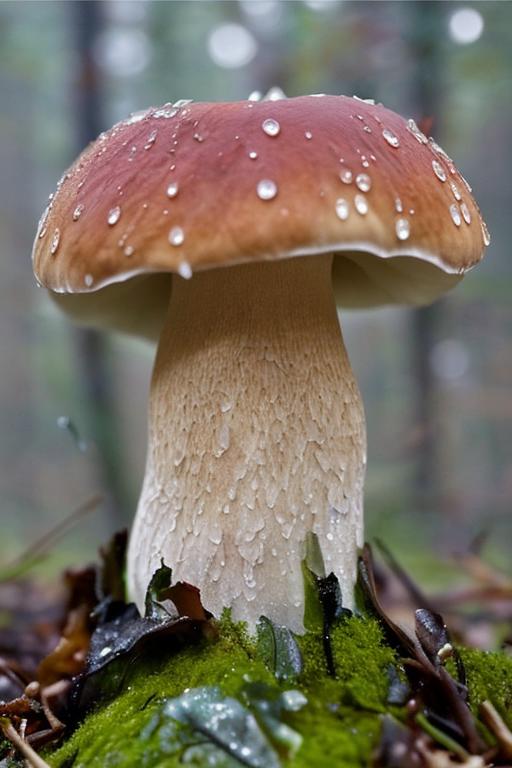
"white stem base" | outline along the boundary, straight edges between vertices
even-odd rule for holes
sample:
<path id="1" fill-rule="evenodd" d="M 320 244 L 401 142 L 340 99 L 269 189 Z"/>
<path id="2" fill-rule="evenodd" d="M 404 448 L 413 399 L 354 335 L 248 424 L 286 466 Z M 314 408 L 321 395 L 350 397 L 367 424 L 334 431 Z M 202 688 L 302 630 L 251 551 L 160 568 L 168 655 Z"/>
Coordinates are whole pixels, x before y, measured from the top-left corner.
<path id="1" fill-rule="evenodd" d="M 226 268 L 197 274 L 188 281 L 175 277 L 167 321 L 160 340 L 152 381 L 149 415 L 149 444 L 145 478 L 130 542 L 127 581 L 132 598 L 141 606 L 149 579 L 162 558 L 173 570 L 173 581 L 184 580 L 200 587 L 203 605 L 218 617 L 224 607 L 231 607 L 234 620 L 243 619 L 253 628 L 261 614 L 296 631 L 302 631 L 303 589 L 301 570 L 305 537 L 309 531 L 317 533 L 328 573 L 333 570 L 340 581 L 345 606 L 351 607 L 358 546 L 363 542 L 362 497 L 366 453 L 363 407 L 343 343 L 331 290 L 331 256 L 316 256 Z"/>

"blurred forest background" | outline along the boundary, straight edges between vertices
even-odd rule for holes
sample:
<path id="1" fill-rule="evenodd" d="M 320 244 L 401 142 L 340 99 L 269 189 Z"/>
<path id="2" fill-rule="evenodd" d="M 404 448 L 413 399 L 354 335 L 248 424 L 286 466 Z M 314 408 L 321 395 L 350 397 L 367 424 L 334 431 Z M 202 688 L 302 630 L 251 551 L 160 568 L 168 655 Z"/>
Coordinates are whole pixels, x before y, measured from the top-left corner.
<path id="1" fill-rule="evenodd" d="M 482 530 L 489 532 L 489 549 L 498 560 L 509 558 L 512 528 L 512 262 L 510 258 L 512 169 L 512 2 L 373 2 L 341 0 L 266 0 L 43 2 L 0 2 L 0 566 L 5 565 L 26 546 L 98 492 L 104 500 L 61 541 L 45 572 L 92 558 L 98 545 L 115 529 L 130 523 L 135 510 L 145 457 L 146 400 L 154 350 L 141 342 L 75 329 L 59 314 L 31 277 L 30 251 L 37 221 L 61 173 L 90 139 L 132 111 L 182 98 L 198 100 L 236 100 L 278 84 L 288 95 L 323 92 L 372 97 L 406 116 L 422 120 L 471 183 L 493 238 L 484 263 L 444 300 L 428 310 L 390 309 L 344 314 L 346 342 L 366 403 L 369 449 L 366 501 L 367 537 L 380 536 L 407 565 L 428 578 L 433 553 L 442 557 L 464 546 Z"/>

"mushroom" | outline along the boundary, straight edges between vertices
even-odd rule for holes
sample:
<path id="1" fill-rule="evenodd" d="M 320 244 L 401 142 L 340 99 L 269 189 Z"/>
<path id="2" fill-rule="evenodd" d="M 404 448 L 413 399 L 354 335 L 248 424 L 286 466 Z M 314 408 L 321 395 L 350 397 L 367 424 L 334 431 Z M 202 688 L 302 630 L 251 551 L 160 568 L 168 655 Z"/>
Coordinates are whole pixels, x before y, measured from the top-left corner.
<path id="1" fill-rule="evenodd" d="M 59 184 L 40 223 L 32 255 L 37 278 L 75 320 L 159 338 L 151 385 L 147 466 L 129 548 L 128 581 L 130 594 L 141 607 L 148 580 L 163 558 L 177 578 L 199 586 L 205 607 L 217 615 L 226 607 L 252 628 L 262 614 L 299 632 L 303 627 L 303 589 L 300 565 L 307 533 L 317 534 L 327 568 L 339 578 L 345 605 L 352 606 L 358 547 L 363 543 L 363 486 L 366 458 L 364 412 L 340 331 L 335 302 L 347 307 L 428 303 L 454 286 L 480 259 L 489 238 L 470 189 L 445 152 L 414 123 L 371 101 L 339 96 L 308 97 L 218 104 L 182 101 L 134 114 L 102 135 L 85 150 Z"/>

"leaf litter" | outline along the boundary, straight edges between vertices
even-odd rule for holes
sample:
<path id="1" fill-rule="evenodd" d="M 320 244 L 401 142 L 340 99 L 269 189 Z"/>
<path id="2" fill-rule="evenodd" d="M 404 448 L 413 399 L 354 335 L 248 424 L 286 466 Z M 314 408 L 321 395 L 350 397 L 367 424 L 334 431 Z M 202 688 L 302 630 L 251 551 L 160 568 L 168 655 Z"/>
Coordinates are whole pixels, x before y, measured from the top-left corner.
<path id="1" fill-rule="evenodd" d="M 70 735 L 92 707 L 116 697 L 130 668 L 156 652 L 169 657 L 190 644 L 215 639 L 218 624 L 202 605 L 199 592 L 193 585 L 172 582 L 172 569 L 163 563 L 155 573 L 147 590 L 144 617 L 124 597 L 124 565 L 127 535 L 123 531 L 101 550 L 100 566 L 65 573 L 66 603 L 42 607 L 42 615 L 18 606 L 22 617 L 0 642 L 0 724 L 5 737 L 3 757 L 18 750 L 32 766 L 46 765 L 33 750 Z M 368 545 L 359 555 L 356 614 L 377 618 L 388 644 L 396 651 L 400 662 L 389 669 L 388 702 L 393 713 L 382 716 L 381 737 L 372 757 L 373 768 L 430 768 L 512 766 L 512 734 L 502 714 L 486 699 L 477 712 L 470 708 L 465 665 L 440 613 L 436 612 L 437 599 L 425 597 L 388 551 L 385 556 L 390 569 L 416 603 L 414 632 L 398 625 L 381 603 L 376 584 L 381 578 Z M 208 760 L 208 764 L 229 768 L 238 765 L 277 768 L 300 749 L 301 735 L 286 723 L 286 713 L 307 706 L 307 699 L 299 689 L 287 690 L 248 680 L 236 697 L 224 695 L 216 685 L 185 690 L 180 696 L 162 701 L 146 728 L 159 728 L 169 751 L 178 750 L 186 762 Z M 326 574 L 316 538 L 307 542 L 307 554 L 303 567 L 305 590 L 305 624 L 307 631 L 321 636 L 325 668 L 330 677 L 337 677 L 331 638 L 333 629 L 352 615 L 343 605 L 339 584 L 333 573 Z M 299 644 L 291 631 L 261 616 L 256 643 L 257 653 L 279 683 L 300 683 L 303 665 Z M 471 552 L 465 560 L 483 583 L 482 590 L 508 594 L 507 580 L 478 565 L 480 554 Z M 32 628 L 40 638 L 43 624 L 45 643 L 28 640 Z"/>

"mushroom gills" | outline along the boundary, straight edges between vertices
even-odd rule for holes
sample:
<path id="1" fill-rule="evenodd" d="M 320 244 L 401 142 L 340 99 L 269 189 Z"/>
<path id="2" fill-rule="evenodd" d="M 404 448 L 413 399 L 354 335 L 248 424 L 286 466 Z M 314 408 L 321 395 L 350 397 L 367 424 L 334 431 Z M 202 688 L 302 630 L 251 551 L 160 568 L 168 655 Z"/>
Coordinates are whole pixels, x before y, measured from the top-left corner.
<path id="1" fill-rule="evenodd" d="M 217 616 L 228 606 L 235 620 L 245 620 L 252 629 L 261 614 L 298 632 L 303 629 L 303 589 L 301 566 L 306 536 L 311 531 L 318 535 L 327 572 L 333 571 L 340 581 L 345 606 L 351 607 L 357 552 L 363 541 L 362 499 L 366 452 L 364 411 L 343 342 L 331 285 L 332 255 L 320 255 L 249 264 L 196 273 L 190 280 L 174 277 L 169 309 L 160 338 L 152 379 L 149 410 L 149 437 L 146 472 L 129 549 L 128 580 L 132 598 L 142 607 L 147 583 L 162 559 L 173 569 L 173 578 L 199 586 L 204 606 Z"/>

